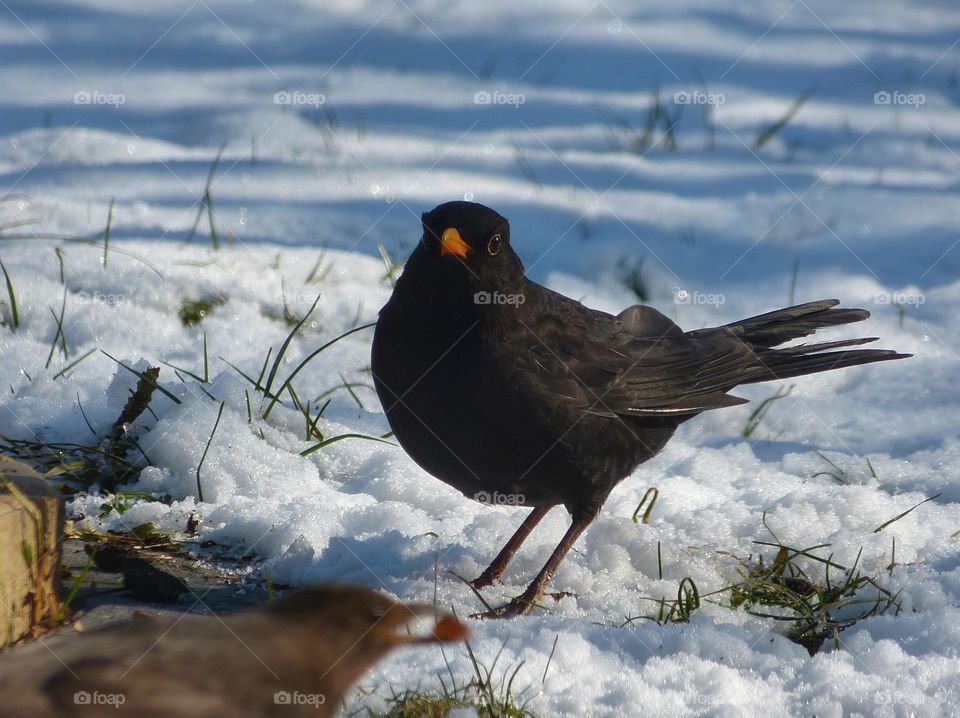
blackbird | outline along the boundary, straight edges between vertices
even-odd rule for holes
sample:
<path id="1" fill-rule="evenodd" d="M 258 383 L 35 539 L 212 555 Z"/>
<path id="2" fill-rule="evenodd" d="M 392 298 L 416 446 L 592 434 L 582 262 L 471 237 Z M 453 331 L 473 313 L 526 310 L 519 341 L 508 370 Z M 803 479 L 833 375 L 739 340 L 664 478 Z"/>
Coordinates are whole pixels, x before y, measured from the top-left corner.
<path id="1" fill-rule="evenodd" d="M 0 656 L 0 704 L 3 716 L 20 717 L 133 715 L 145 718 L 176 716 L 334 716 L 346 691 L 384 655 L 397 646 L 464 639 L 468 630 L 451 615 L 442 613 L 427 605 L 398 603 L 370 589 L 348 586 L 314 586 L 293 591 L 262 609 L 246 613 L 218 616 L 188 614 L 161 618 L 136 614 L 132 621 L 77 635 L 43 639 Z M 405 629 L 416 617 L 431 616 L 435 624 L 424 636 Z"/>
<path id="2" fill-rule="evenodd" d="M 742 404 L 747 400 L 726 393 L 741 384 L 783 379 L 837 368 L 907 357 L 892 350 L 847 350 L 876 338 L 862 338 L 775 348 L 822 328 L 860 321 L 870 316 L 866 310 L 837 308 L 838 300 L 824 300 L 786 308 L 718 327 L 686 332 L 652 306 L 634 305 L 615 316 L 589 308 L 526 278 L 521 260 L 511 246 L 509 221 L 492 209 L 477 203 L 459 201 L 444 203 L 422 216 L 423 233 L 379 316 L 372 347 L 372 368 L 375 386 L 393 432 L 403 448 L 423 469 L 468 496 L 486 503 L 530 506 L 534 508 L 490 565 L 472 584 L 479 589 L 498 579 L 521 544 L 552 507 L 563 504 L 573 522 L 548 561 L 523 594 L 484 616 L 511 616 L 528 612 L 541 596 L 565 555 L 596 515 L 615 485 L 662 449 L 679 424 L 704 411 Z"/>

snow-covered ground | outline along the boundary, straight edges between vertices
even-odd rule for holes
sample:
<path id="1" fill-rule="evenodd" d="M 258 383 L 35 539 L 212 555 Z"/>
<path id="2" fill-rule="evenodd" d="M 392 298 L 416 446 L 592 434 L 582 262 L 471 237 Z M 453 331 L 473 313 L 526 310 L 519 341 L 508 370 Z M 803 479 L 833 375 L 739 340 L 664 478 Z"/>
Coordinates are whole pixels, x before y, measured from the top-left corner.
<path id="1" fill-rule="evenodd" d="M 614 312 L 638 300 L 625 278 L 636 269 L 650 302 L 689 329 L 732 320 L 796 302 L 835 297 L 874 313 L 852 330 L 915 357 L 797 380 L 748 439 L 741 434 L 757 402 L 690 421 L 658 457 L 617 488 L 595 523 L 559 570 L 549 614 L 475 625 L 471 646 L 489 666 L 502 648 L 495 675 L 509 675 L 523 661 L 513 685 L 537 715 L 952 715 L 960 703 L 960 9 L 948 2 L 436 2 L 432 0 L 169 1 L 147 5 L 116 0 L 0 2 L 0 239 L 24 231 L 98 237 L 115 202 L 106 265 L 102 240 L 96 246 L 68 240 L 0 241 L 21 325 L 14 328 L 5 284 L 0 284 L 0 434 L 58 442 L 95 443 L 117 417 L 136 379 L 101 350 L 129 365 L 162 366 L 161 383 L 180 404 L 158 393 L 135 431 L 151 463 L 127 488 L 174 497 L 172 504 L 145 502 L 97 522 L 102 496 L 72 504 L 94 527 L 119 529 L 152 520 L 160 530 L 181 531 L 196 511 L 203 519 L 201 537 L 246 552 L 275 582 L 352 581 L 470 613 L 481 608 L 455 575 L 476 576 L 525 515 L 523 508 L 491 508 L 467 500 L 422 471 L 397 446 L 344 439 L 303 458 L 305 421 L 288 394 L 267 419 L 252 385 L 226 362 L 253 376 L 291 331 L 283 308 L 300 317 L 321 298 L 300 336 L 290 345 L 278 377 L 284 378 L 305 356 L 350 328 L 373 321 L 390 293 L 379 246 L 401 261 L 419 237 L 419 213 L 457 197 L 488 203 L 512 221 L 513 241 L 532 277 L 585 303 Z M 819 554 L 859 568 L 899 595 L 899 610 L 860 621 L 814 656 L 784 637 L 785 627 L 729 607 L 729 592 L 695 610 L 688 624 L 624 619 L 657 615 L 655 598 L 672 598 L 690 576 L 703 594 L 738 581 L 738 557 L 775 554 L 753 541 L 830 546 Z M 370 330 L 358 331 L 310 361 L 293 387 L 316 413 L 327 391 L 343 384 L 317 424 L 325 437 L 389 430 L 369 381 Z M 420 649 L 385 662 L 363 682 L 361 704 L 377 708 L 392 691 L 439 688 L 439 649 Z M 519 593 L 568 525 L 556 508 L 488 593 L 492 602 Z M 210 191 L 222 248 L 212 251 L 207 215 L 188 243 L 213 158 L 224 145 Z M 177 313 L 185 301 L 223 295 L 202 324 L 184 327 Z M 757 138 L 809 90 L 814 94 L 758 149 Z M 631 520 L 649 486 L 660 490 L 648 525 Z M 653 147 L 643 142 L 657 91 L 664 111 Z M 464 650 L 446 652 L 457 681 L 473 674 Z M 202 375 L 206 337 L 211 385 L 203 385 L 159 361 Z M 200 471 L 203 501 L 196 496 L 198 468 L 223 400 L 226 406 Z M 761 401 L 776 387 L 752 386 L 737 393 Z M 880 532 L 873 530 L 928 497 L 939 495 Z M 56 321 L 65 297 L 63 354 Z"/>

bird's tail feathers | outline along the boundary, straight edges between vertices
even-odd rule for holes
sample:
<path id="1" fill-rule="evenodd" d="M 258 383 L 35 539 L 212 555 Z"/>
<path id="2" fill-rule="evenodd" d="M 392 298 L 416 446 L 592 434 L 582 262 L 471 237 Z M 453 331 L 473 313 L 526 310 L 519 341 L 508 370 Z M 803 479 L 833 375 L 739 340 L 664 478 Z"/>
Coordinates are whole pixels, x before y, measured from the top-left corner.
<path id="1" fill-rule="evenodd" d="M 790 378 L 818 372 L 875 362 L 911 357 L 892 350 L 873 349 L 834 351 L 842 348 L 862 345 L 876 341 L 875 337 L 830 341 L 779 348 L 773 348 L 780 344 L 809 335 L 822 328 L 844 325 L 864 320 L 871 315 L 867 310 L 836 308 L 839 303 L 835 298 L 799 305 L 767 313 L 729 324 L 721 328 L 750 344 L 768 372 L 742 382 L 749 383 Z"/>

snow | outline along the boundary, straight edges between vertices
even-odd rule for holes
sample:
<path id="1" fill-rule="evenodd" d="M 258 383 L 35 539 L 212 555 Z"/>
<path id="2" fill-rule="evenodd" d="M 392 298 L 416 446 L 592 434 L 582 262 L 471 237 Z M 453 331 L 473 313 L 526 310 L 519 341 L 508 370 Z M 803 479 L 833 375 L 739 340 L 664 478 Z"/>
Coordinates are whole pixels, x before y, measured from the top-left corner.
<path id="1" fill-rule="evenodd" d="M 0 227 L 35 218 L 41 224 L 11 230 L 97 237 L 115 203 L 107 265 L 102 245 L 50 240 L 3 241 L 0 256 L 15 288 L 22 325 L 0 327 L 0 435 L 65 442 L 95 442 L 79 409 L 102 437 L 116 418 L 137 378 L 97 350 L 62 377 L 56 373 L 93 348 L 132 366 L 162 366 L 161 383 L 180 403 L 157 393 L 136 431 L 150 462 L 128 488 L 173 497 L 170 505 L 147 501 L 98 521 L 102 496 L 78 497 L 70 509 L 92 527 L 122 529 L 150 520 L 161 530 L 182 531 L 192 511 L 203 517 L 201 538 L 229 546 L 279 583 L 351 580 L 412 600 L 435 600 L 464 616 L 482 607 L 455 575 L 474 577 L 522 520 L 524 509 L 479 506 L 424 473 L 398 447 L 364 440 L 341 440 L 305 457 L 304 421 L 288 397 L 262 421 L 263 402 L 229 362 L 253 377 L 290 332 L 283 306 L 299 317 L 321 299 L 284 359 L 280 380 L 321 344 L 373 319 L 391 291 L 377 245 L 399 261 L 418 239 L 420 213 L 448 199 L 469 198 L 491 205 L 511 220 L 515 244 L 533 278 L 597 308 L 615 312 L 637 300 L 622 278 L 636 260 L 651 302 L 690 330 L 785 306 L 796 266 L 795 302 L 834 297 L 874 314 L 852 330 L 914 358 L 795 380 L 792 394 L 775 402 L 749 440 L 741 435 L 750 412 L 777 387 L 752 385 L 737 392 L 755 402 L 701 417 L 683 426 L 665 450 L 620 485 L 552 582 L 565 596 L 543 613 L 504 622 L 475 623 L 471 645 L 479 661 L 506 675 L 523 662 L 514 685 L 538 715 L 951 715 L 960 700 L 960 513 L 960 329 L 960 265 L 955 190 L 960 177 L 957 61 L 960 14 L 950 3 L 801 0 L 794 3 L 627 2 L 477 3 L 378 1 L 240 3 L 170 1 L 149 10 L 117 0 L 31 1 L 3 5 L 0 117 Z M 735 556 L 772 555 L 774 537 L 793 547 L 829 544 L 835 562 L 860 567 L 900 596 L 901 610 L 860 621 L 812 657 L 774 622 L 707 601 L 684 625 L 626 618 L 656 615 L 656 598 L 673 598 L 688 575 L 704 593 L 737 581 Z M 347 381 L 369 384 L 369 328 L 341 340 L 308 364 L 293 384 L 305 401 Z M 357 705 L 378 708 L 394 689 L 437 688 L 447 669 L 439 649 L 423 648 L 386 660 L 365 681 Z M 327 438 L 350 432 L 379 436 L 389 429 L 370 386 L 336 391 L 319 425 Z M 488 601 L 519 594 L 559 540 L 569 519 L 557 508 L 532 535 Z M 675 151 L 630 146 L 642 131 L 655 86 L 673 118 L 679 93 L 714 95 L 714 105 L 682 104 Z M 224 144 L 211 193 L 223 249 L 211 250 L 206 214 L 188 243 L 211 162 Z M 782 132 L 756 150 L 756 136 L 811 87 L 815 92 Z M 198 326 L 184 327 L 177 313 L 184 301 L 226 296 Z M 67 360 L 57 351 L 45 369 L 65 289 Z M 634 524 L 633 511 L 650 485 L 660 490 L 649 525 Z M 179 379 L 161 360 L 201 375 L 207 337 L 211 384 Z M 466 652 L 456 647 L 445 654 L 460 683 L 474 675 Z M 938 496 L 876 534 L 873 529 L 934 494 Z"/>

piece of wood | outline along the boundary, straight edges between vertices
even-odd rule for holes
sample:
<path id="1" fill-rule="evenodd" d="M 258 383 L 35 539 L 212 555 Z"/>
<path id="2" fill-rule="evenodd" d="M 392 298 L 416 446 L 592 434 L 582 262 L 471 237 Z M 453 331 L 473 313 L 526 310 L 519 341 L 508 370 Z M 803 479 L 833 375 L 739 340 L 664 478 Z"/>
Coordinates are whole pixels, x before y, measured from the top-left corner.
<path id="1" fill-rule="evenodd" d="M 0 647 L 32 635 L 39 635 L 62 619 L 58 590 L 60 585 L 60 550 L 64 527 L 64 500 L 42 475 L 26 465 L 0 455 Z"/>

